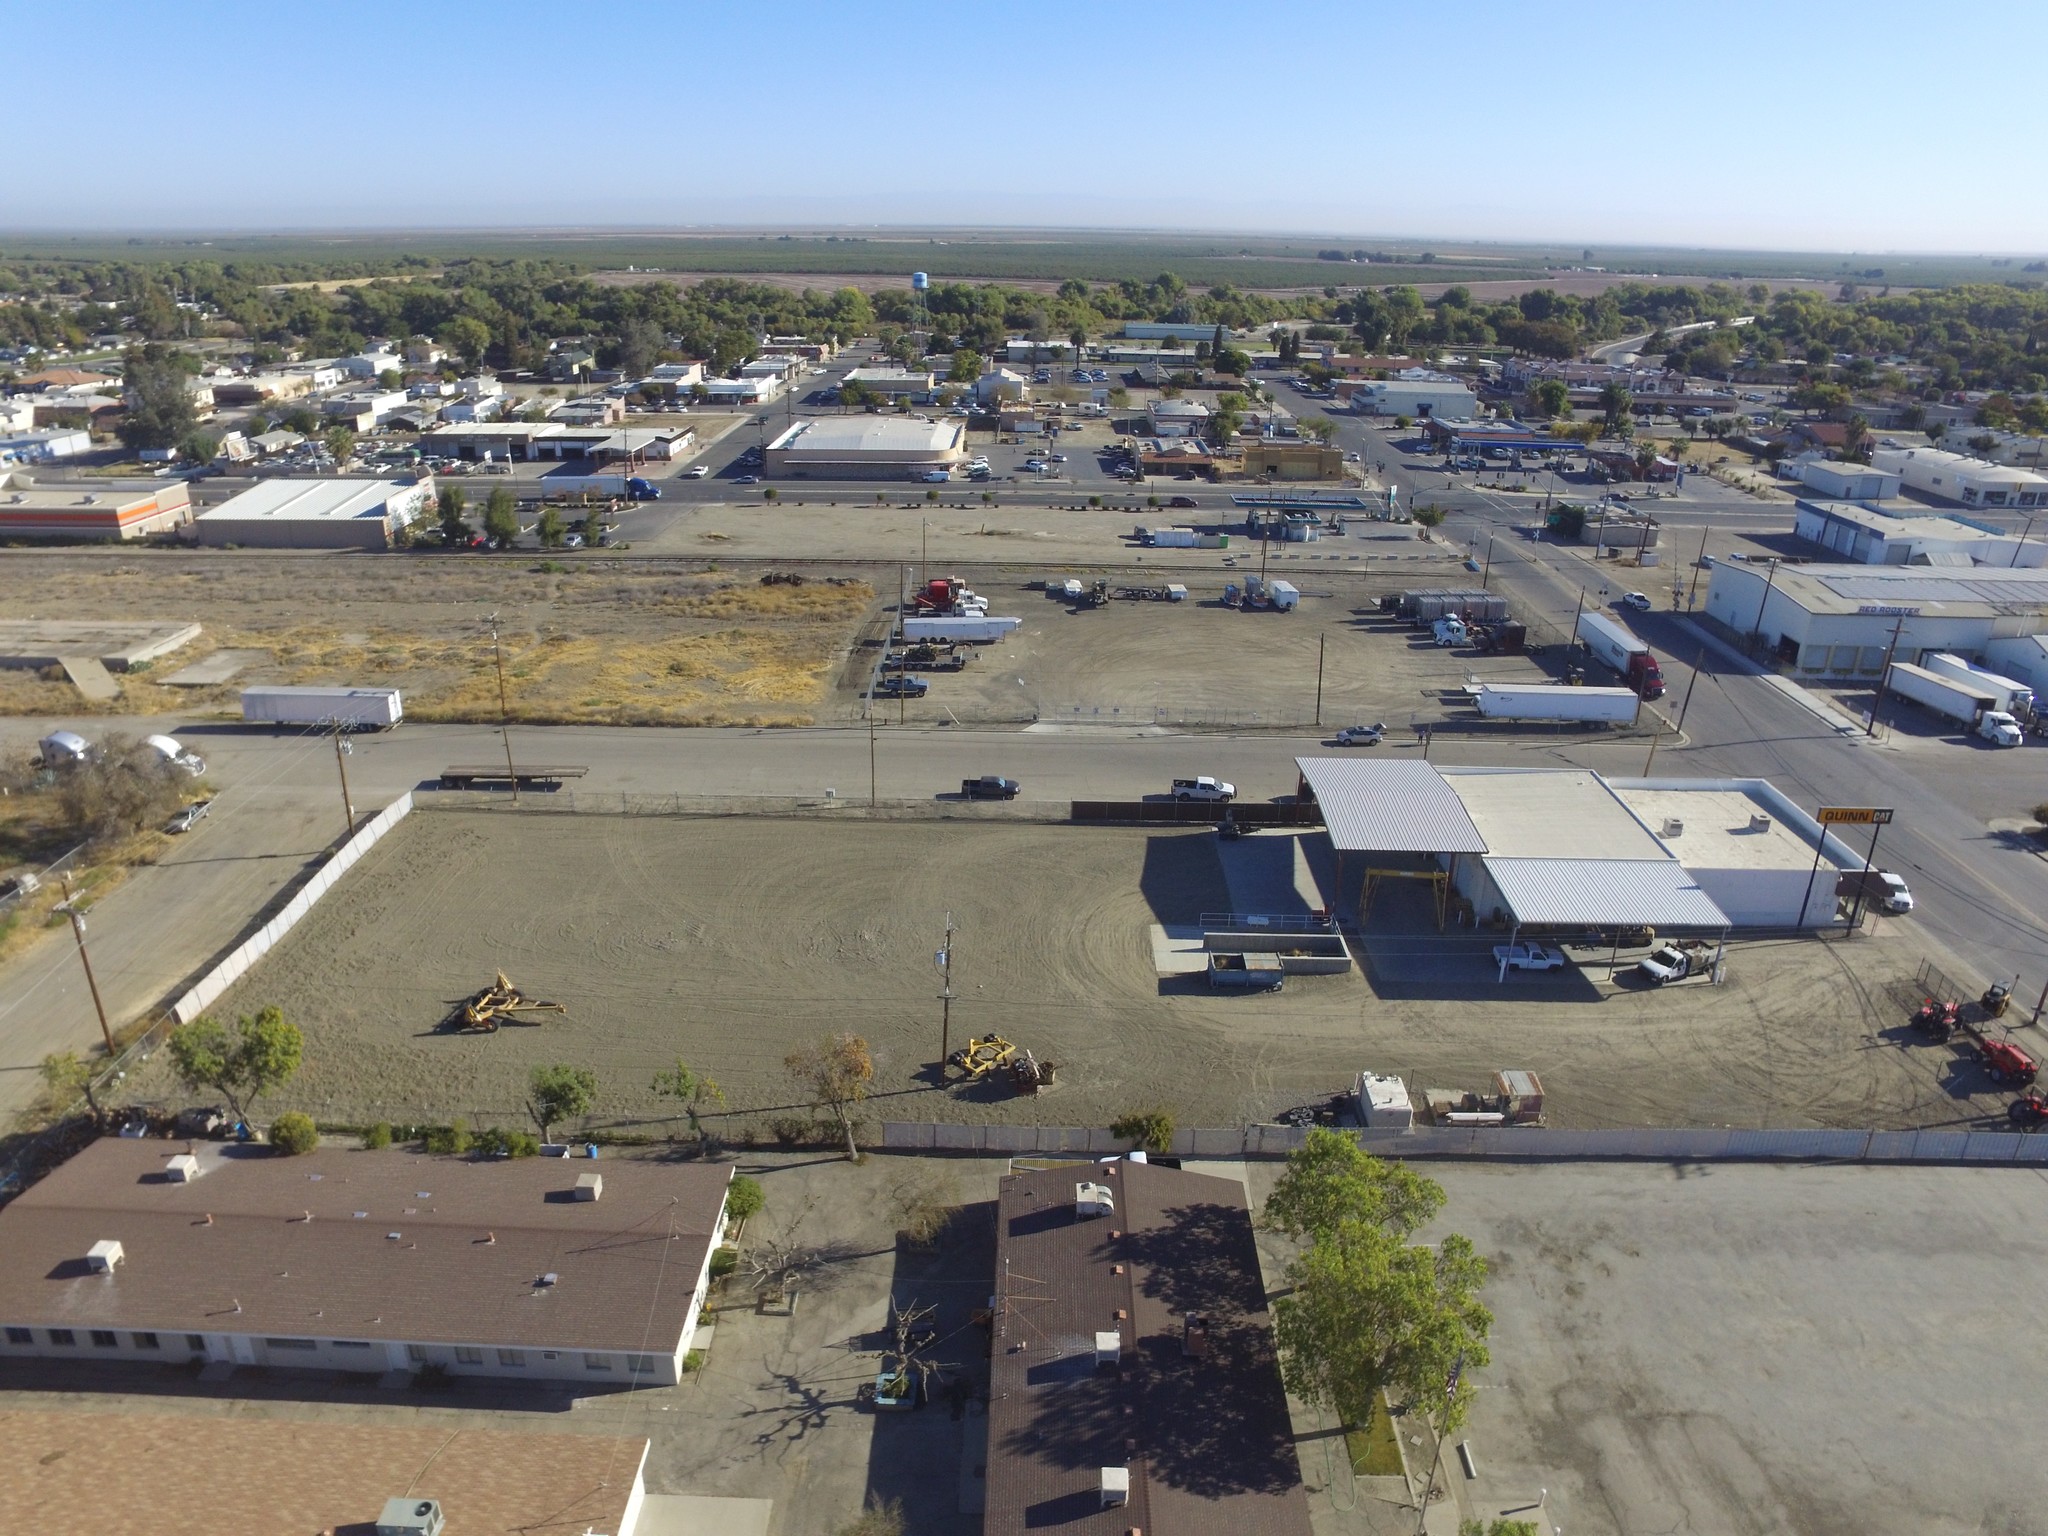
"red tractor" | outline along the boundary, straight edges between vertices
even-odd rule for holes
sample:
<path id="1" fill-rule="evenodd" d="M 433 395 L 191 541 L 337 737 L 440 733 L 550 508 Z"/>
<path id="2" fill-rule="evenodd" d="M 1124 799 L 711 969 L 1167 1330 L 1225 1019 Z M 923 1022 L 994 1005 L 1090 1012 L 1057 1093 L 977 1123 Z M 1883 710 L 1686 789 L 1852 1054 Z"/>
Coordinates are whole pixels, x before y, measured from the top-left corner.
<path id="1" fill-rule="evenodd" d="M 2016 1129 L 2031 1131 L 2040 1129 L 2044 1124 L 2048 1124 L 2048 1096 L 2044 1096 L 2039 1090 L 2030 1089 L 2025 1095 L 2008 1106 L 2008 1117 Z"/>
<path id="2" fill-rule="evenodd" d="M 911 602 L 916 610 L 943 614 L 950 612 L 966 590 L 965 583 L 958 576 L 931 578 L 912 595 Z"/>
<path id="3" fill-rule="evenodd" d="M 2038 1063 L 2021 1047 L 2009 1040 L 1980 1037 L 1979 1053 L 1993 1081 L 2000 1084 L 2011 1082 L 2027 1085 L 2034 1083 L 2038 1073 Z"/>
<path id="4" fill-rule="evenodd" d="M 1954 1000 L 1941 1001 L 1926 999 L 1910 1017 L 1913 1027 L 1929 1035 L 1937 1042 L 1946 1041 L 1958 1026 L 1960 1003 Z"/>

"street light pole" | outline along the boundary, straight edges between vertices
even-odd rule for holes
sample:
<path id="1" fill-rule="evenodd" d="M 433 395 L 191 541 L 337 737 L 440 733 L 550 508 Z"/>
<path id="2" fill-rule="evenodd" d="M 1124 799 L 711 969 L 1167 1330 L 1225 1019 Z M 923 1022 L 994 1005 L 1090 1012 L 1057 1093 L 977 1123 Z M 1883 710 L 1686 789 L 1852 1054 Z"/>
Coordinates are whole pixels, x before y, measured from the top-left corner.
<path id="1" fill-rule="evenodd" d="M 85 941 L 86 926 L 83 915 L 74 904 L 68 881 L 62 883 L 64 898 L 63 905 L 71 924 L 78 952 L 103 1035 L 103 1039 L 109 1058 L 115 1056 L 115 1048 L 102 1000 L 91 965 Z"/>
<path id="2" fill-rule="evenodd" d="M 1704 567 L 1707 542 L 1712 530 L 1708 527 L 1703 529 L 1699 553 L 1687 598 L 1687 609 L 1689 613 L 1694 607 L 1700 570 Z"/>

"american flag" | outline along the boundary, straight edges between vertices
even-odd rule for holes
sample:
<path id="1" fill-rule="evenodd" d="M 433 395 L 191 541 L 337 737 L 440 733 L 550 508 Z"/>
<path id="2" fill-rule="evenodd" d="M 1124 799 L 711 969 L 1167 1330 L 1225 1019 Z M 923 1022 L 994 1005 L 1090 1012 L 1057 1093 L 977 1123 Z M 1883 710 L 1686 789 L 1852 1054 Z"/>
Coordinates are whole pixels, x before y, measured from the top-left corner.
<path id="1" fill-rule="evenodd" d="M 1447 1403 L 1454 1402 L 1461 1377 L 1465 1357 L 1461 1354 L 1448 1375 L 1446 1389 L 1446 1397 Z"/>

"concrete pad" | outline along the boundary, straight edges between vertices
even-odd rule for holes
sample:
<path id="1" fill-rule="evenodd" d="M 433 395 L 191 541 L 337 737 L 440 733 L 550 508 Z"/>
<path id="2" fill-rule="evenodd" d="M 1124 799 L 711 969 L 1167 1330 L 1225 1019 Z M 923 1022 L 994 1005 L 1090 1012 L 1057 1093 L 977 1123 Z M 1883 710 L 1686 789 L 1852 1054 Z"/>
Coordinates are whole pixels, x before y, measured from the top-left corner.
<path id="1" fill-rule="evenodd" d="M 1161 977 L 1203 973 L 1207 967 L 1207 954 L 1204 948 L 1202 931 L 1200 926 L 1151 924 L 1149 930 L 1152 956 L 1156 972 Z"/>
<path id="2" fill-rule="evenodd" d="M 225 1382 L 232 1378 L 237 1369 L 236 1363 L 227 1361 L 212 1361 L 203 1367 L 198 1377 L 199 1383 L 212 1384 Z"/>
<path id="3" fill-rule="evenodd" d="M 188 645 L 202 633 L 200 624 L 171 621 L 107 622 L 80 620 L 0 620 L 0 667 L 39 668 L 58 664 L 66 655 L 92 655 L 111 671 L 124 671 Z"/>
<path id="4" fill-rule="evenodd" d="M 247 667 L 268 660 L 270 653 L 257 649 L 224 649 L 159 680 L 164 686 L 183 687 L 211 686 L 227 682 Z"/>
<path id="5" fill-rule="evenodd" d="M 70 655 L 58 657 L 58 662 L 70 680 L 86 698 L 100 702 L 109 701 L 118 697 L 119 689 L 106 669 L 97 658 L 89 656 Z"/>
<path id="6" fill-rule="evenodd" d="M 634 1528 L 637 1536 L 767 1536 L 774 1507 L 773 1499 L 648 1493 Z"/>
<path id="7" fill-rule="evenodd" d="M 1242 914 L 1275 915 L 1305 914 L 1322 903 L 1320 891 L 1303 849 L 1299 836 L 1257 833 L 1233 841 L 1217 840 L 1217 855 L 1230 891 L 1233 911 Z"/>

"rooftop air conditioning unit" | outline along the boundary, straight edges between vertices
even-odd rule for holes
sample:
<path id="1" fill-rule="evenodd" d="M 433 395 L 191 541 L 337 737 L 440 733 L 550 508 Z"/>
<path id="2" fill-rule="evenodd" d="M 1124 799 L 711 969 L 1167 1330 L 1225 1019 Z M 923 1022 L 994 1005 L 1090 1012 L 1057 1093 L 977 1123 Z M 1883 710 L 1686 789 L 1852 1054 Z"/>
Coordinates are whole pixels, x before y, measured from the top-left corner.
<path id="1" fill-rule="evenodd" d="M 1120 1362 L 1122 1343 L 1121 1334 L 1117 1331 L 1099 1331 L 1094 1334 L 1095 1354 L 1095 1361 L 1098 1368 L 1105 1366 L 1114 1366 Z"/>
<path id="2" fill-rule="evenodd" d="M 1075 1185 L 1075 1206 L 1077 1217 L 1085 1219 L 1113 1215 L 1115 1209 L 1113 1192 L 1108 1185 L 1083 1180 Z"/>
<path id="3" fill-rule="evenodd" d="M 573 1197 L 578 1201 L 596 1201 L 602 1196 L 603 1176 L 597 1173 L 585 1173 L 578 1176 Z"/>
<path id="4" fill-rule="evenodd" d="M 1100 1501 L 1103 1508 L 1122 1506 L 1128 1503 L 1130 1475 L 1127 1467 L 1105 1467 L 1100 1469 Z"/>
<path id="5" fill-rule="evenodd" d="M 1766 833 L 1771 830 L 1772 823 L 1771 818 L 1764 814 L 1754 814 L 1749 818 L 1748 830 L 1753 833 Z"/>
<path id="6" fill-rule="evenodd" d="M 189 1153 L 172 1156 L 166 1163 L 165 1174 L 169 1182 L 190 1182 L 197 1179 L 202 1172 L 198 1159 Z"/>
<path id="7" fill-rule="evenodd" d="M 100 1273 L 111 1273 L 116 1265 L 123 1261 L 125 1257 L 123 1246 L 118 1240 L 100 1240 L 89 1248 L 86 1261 L 90 1270 Z"/>
<path id="8" fill-rule="evenodd" d="M 444 1525 L 444 1516 L 438 1501 L 406 1497 L 394 1497 L 387 1500 L 375 1526 L 376 1536 L 440 1536 Z"/>
<path id="9" fill-rule="evenodd" d="M 1684 822 L 1682 818 L 1673 816 L 1664 818 L 1662 829 L 1662 836 L 1666 838 L 1675 838 L 1681 836 L 1684 831 Z"/>

